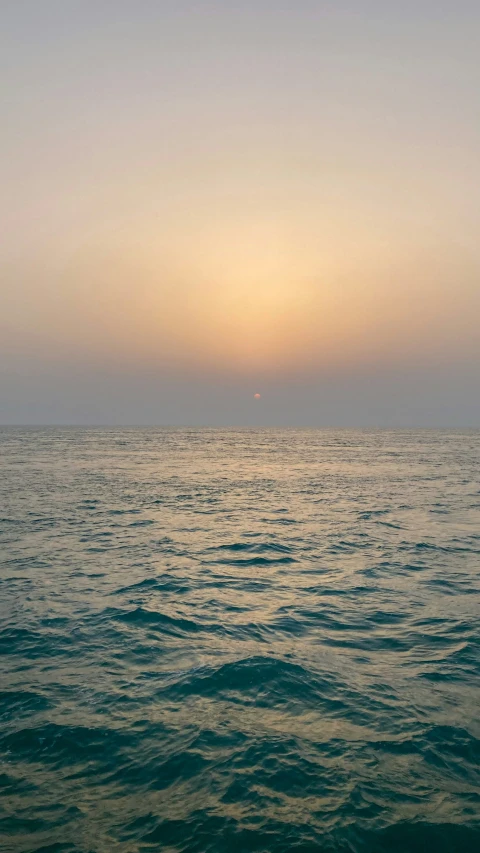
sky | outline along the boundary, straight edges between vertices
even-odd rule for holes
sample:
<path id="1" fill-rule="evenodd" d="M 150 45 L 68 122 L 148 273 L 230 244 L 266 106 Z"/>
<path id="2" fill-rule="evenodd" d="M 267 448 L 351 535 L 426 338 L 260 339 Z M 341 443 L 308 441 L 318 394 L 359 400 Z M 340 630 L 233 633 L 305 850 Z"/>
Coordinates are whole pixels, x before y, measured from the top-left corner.
<path id="1" fill-rule="evenodd" d="M 125 0 L 2 0 L 0 7 L 0 232 L 0 424 L 140 424 L 322 426 L 480 426 L 480 65 L 480 2 L 471 0 Z"/>

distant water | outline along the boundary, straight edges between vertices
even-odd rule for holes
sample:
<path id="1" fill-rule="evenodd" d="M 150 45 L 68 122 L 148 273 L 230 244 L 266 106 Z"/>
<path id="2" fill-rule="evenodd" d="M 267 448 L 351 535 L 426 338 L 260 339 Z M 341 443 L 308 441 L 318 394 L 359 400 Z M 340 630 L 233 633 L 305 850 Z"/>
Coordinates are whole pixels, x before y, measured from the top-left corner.
<path id="1" fill-rule="evenodd" d="M 5 429 L 0 430 L 0 630 L 0 848 L 3 853 L 143 853 L 148 851 L 217 853 L 337 851 L 341 853 L 450 853 L 480 851 L 480 432 L 136 429 Z"/>

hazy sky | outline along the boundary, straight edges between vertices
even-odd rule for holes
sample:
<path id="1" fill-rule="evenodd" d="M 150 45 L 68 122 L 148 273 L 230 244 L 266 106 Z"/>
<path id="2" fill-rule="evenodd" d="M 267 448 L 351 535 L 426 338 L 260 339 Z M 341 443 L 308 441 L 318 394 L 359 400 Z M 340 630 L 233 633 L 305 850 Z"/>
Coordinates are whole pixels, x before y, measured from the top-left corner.
<path id="1" fill-rule="evenodd" d="M 43 423 L 375 425 L 480 425 L 480 2 L 474 0 L 17 0 L 2 0 L 0 7 L 1 232 L 0 265 L 0 423 Z"/>

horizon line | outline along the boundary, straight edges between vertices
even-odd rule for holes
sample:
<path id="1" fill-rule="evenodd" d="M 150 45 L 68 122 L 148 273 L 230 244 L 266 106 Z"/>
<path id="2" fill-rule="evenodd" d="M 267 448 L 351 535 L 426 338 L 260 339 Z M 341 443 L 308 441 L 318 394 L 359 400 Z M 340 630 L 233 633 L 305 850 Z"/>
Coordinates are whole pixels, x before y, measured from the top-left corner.
<path id="1" fill-rule="evenodd" d="M 77 423 L 73 422 L 43 423 L 0 423 L 0 429 L 32 428 L 37 429 L 174 429 L 258 430 L 262 429 L 267 430 L 275 429 L 282 430 L 369 430 L 383 431 L 400 430 L 410 431 L 415 430 L 480 430 L 480 424 L 449 425 L 445 424 L 423 425 L 416 424 L 404 425 L 380 425 L 370 424 L 348 425 L 312 425 L 250 424 L 231 424 L 225 425 L 202 423 L 170 423 L 164 424 L 158 423 L 144 424 L 124 423 Z"/>

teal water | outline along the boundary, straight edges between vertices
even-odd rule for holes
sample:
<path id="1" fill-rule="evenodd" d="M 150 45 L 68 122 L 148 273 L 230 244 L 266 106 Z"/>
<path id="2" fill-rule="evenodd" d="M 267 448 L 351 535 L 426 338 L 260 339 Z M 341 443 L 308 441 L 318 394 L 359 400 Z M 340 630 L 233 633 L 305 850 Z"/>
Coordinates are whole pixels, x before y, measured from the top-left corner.
<path id="1" fill-rule="evenodd" d="M 430 431 L 43 429 L 0 429 L 0 848 L 3 853 L 131 853 L 196 851 L 341 852 L 479 851 L 480 847 L 480 432 Z"/>

